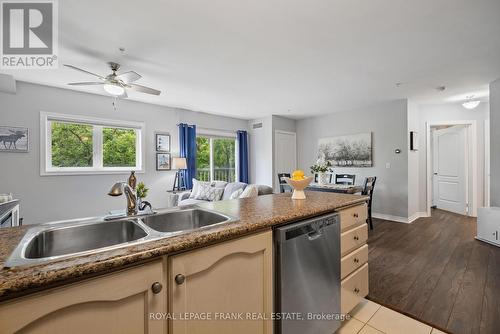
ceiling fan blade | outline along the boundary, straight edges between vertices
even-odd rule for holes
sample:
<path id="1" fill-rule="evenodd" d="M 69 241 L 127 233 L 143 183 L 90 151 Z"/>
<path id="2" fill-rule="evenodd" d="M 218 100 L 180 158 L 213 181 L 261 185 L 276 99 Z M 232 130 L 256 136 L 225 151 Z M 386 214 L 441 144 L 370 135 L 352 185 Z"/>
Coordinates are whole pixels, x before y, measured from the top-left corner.
<path id="1" fill-rule="evenodd" d="M 161 91 L 157 90 L 144 86 L 136 84 L 128 84 L 130 85 L 126 85 L 133 90 L 144 93 L 155 95 L 160 95 L 161 93 Z"/>
<path id="2" fill-rule="evenodd" d="M 134 71 L 129 71 L 116 76 L 116 79 L 122 80 L 125 83 L 130 83 L 139 80 L 142 76 L 137 73 Z"/>
<path id="3" fill-rule="evenodd" d="M 97 77 L 101 79 L 101 80 L 105 80 L 105 78 L 99 75 L 85 70 L 68 64 L 64 64 L 64 66 L 71 68 L 75 70 L 83 72 Z"/>
<path id="4" fill-rule="evenodd" d="M 105 83 L 103 82 L 76 82 L 74 83 L 68 83 L 68 85 L 76 86 L 80 86 L 95 85 L 102 85 Z"/>

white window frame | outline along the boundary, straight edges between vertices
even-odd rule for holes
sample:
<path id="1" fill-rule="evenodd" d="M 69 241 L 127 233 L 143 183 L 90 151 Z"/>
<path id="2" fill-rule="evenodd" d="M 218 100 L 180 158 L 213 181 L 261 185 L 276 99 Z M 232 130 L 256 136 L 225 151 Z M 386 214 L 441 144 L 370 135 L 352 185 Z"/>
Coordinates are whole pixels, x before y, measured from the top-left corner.
<path id="1" fill-rule="evenodd" d="M 142 174 L 145 170 L 145 151 L 144 147 L 145 139 L 145 122 L 103 119 L 76 115 L 53 113 L 41 111 L 40 114 L 40 176 L 57 175 L 75 175 L 98 174 L 125 174 L 133 170 Z M 50 122 L 61 122 L 86 124 L 93 126 L 93 167 L 56 167 L 52 166 L 52 160 L 51 129 Z M 136 167 L 103 167 L 102 162 L 103 155 L 102 152 L 102 127 L 112 127 L 130 129 L 136 130 Z"/>
<path id="2" fill-rule="evenodd" d="M 239 147 L 237 137 L 235 133 L 218 130 L 203 129 L 203 130 L 196 134 L 196 138 L 197 137 L 209 138 L 210 156 L 209 160 L 210 164 L 209 168 L 210 182 L 216 181 L 218 180 L 214 180 L 213 143 L 213 139 L 234 139 L 235 143 L 235 181 L 233 182 L 238 182 L 239 168 Z"/>

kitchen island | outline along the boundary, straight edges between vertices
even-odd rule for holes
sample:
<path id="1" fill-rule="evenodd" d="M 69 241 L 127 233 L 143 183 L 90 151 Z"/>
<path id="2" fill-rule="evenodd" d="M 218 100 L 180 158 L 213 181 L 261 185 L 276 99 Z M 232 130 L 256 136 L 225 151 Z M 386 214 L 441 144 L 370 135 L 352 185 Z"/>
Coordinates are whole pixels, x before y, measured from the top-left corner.
<path id="1" fill-rule="evenodd" d="M 133 332 L 138 329 L 145 333 L 188 333 L 193 331 L 193 326 L 214 326 L 212 330 L 217 330 L 217 323 L 227 326 L 232 322 L 224 318 L 222 322 L 195 319 L 188 321 L 160 321 L 165 319 L 154 319 L 154 314 L 192 314 L 216 305 L 223 312 L 255 311 L 256 315 L 272 312 L 272 228 L 281 225 L 337 211 L 341 213 L 341 228 L 342 281 L 360 297 L 365 295 L 356 282 L 367 273 L 366 259 L 360 262 L 358 253 L 363 254 L 366 241 L 366 196 L 308 192 L 306 200 L 292 200 L 289 194 L 266 195 L 255 198 L 206 203 L 199 206 L 238 218 L 237 221 L 192 231 L 187 233 L 136 245 L 64 259 L 35 266 L 4 268 L 0 271 L 0 323 L 5 332 L 26 328 L 52 330 L 58 326 L 77 326 L 82 323 L 90 325 L 88 316 L 96 327 L 109 332 L 119 332 L 126 328 Z M 4 263 L 30 226 L 0 230 L 0 266 Z M 249 333 L 272 333 L 271 321 L 256 319 L 234 323 Z M 349 311 L 356 302 L 355 296 L 346 295 Z M 118 316 L 125 322 L 119 324 L 109 319 Z M 204 304 L 209 299 L 209 305 Z"/>

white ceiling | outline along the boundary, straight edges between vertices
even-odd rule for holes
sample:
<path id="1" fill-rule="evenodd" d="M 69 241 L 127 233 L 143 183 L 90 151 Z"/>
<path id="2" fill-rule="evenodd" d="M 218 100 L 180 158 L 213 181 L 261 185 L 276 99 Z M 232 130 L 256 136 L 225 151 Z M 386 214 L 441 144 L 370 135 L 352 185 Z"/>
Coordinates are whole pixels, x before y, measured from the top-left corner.
<path id="1" fill-rule="evenodd" d="M 121 63 L 123 70 L 135 70 L 144 77 L 138 83 L 162 90 L 159 97 L 130 92 L 129 99 L 249 119 L 274 114 L 297 118 L 351 109 L 391 99 L 410 97 L 422 103 L 440 103 L 460 100 L 472 92 L 487 95 L 488 83 L 500 76 L 500 0 L 306 0 L 259 0 L 245 1 L 225 0 L 133 1 L 105 0 L 59 0 L 60 63 L 68 63 L 101 74 L 108 73 L 106 62 L 112 60 Z M 69 88 L 64 83 L 78 81 L 93 81 L 92 77 L 61 66 L 56 71 L 1 71 L 21 80 Z M 85 87 L 78 90 L 102 93 L 98 88 Z M 443 93 L 433 89 L 442 85 L 448 87 Z M 118 50 L 119 46 L 127 48 L 125 57 Z M 396 82 L 404 83 L 398 89 Z"/>

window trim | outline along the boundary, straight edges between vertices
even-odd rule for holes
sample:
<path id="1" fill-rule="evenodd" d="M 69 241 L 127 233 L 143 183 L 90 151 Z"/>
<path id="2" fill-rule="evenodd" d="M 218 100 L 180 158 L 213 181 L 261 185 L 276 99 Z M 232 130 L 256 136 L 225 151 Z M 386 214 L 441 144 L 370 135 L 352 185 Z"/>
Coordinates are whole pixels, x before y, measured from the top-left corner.
<path id="1" fill-rule="evenodd" d="M 145 169 L 145 140 L 146 128 L 144 122 L 105 119 L 76 115 L 63 114 L 40 111 L 40 176 L 59 175 L 84 175 L 107 174 L 126 174 L 132 170 L 138 173 L 144 173 Z M 47 124 L 52 121 L 87 124 L 93 126 L 93 153 L 95 166 L 91 167 L 53 167 L 51 151 L 52 150 L 51 129 Z M 137 134 L 136 139 L 136 167 L 102 167 L 102 159 L 96 159 L 96 157 L 102 157 L 102 127 L 115 127 L 120 128 L 135 129 Z"/>
<path id="2" fill-rule="evenodd" d="M 209 162 L 209 170 L 210 182 L 215 182 L 214 177 L 213 144 L 213 139 L 234 139 L 235 143 L 235 181 L 233 182 L 238 182 L 239 168 L 239 151 L 238 138 L 236 133 L 225 132 L 218 130 L 206 130 L 206 129 L 196 134 L 196 137 L 208 138 L 209 140 L 210 157 Z"/>

